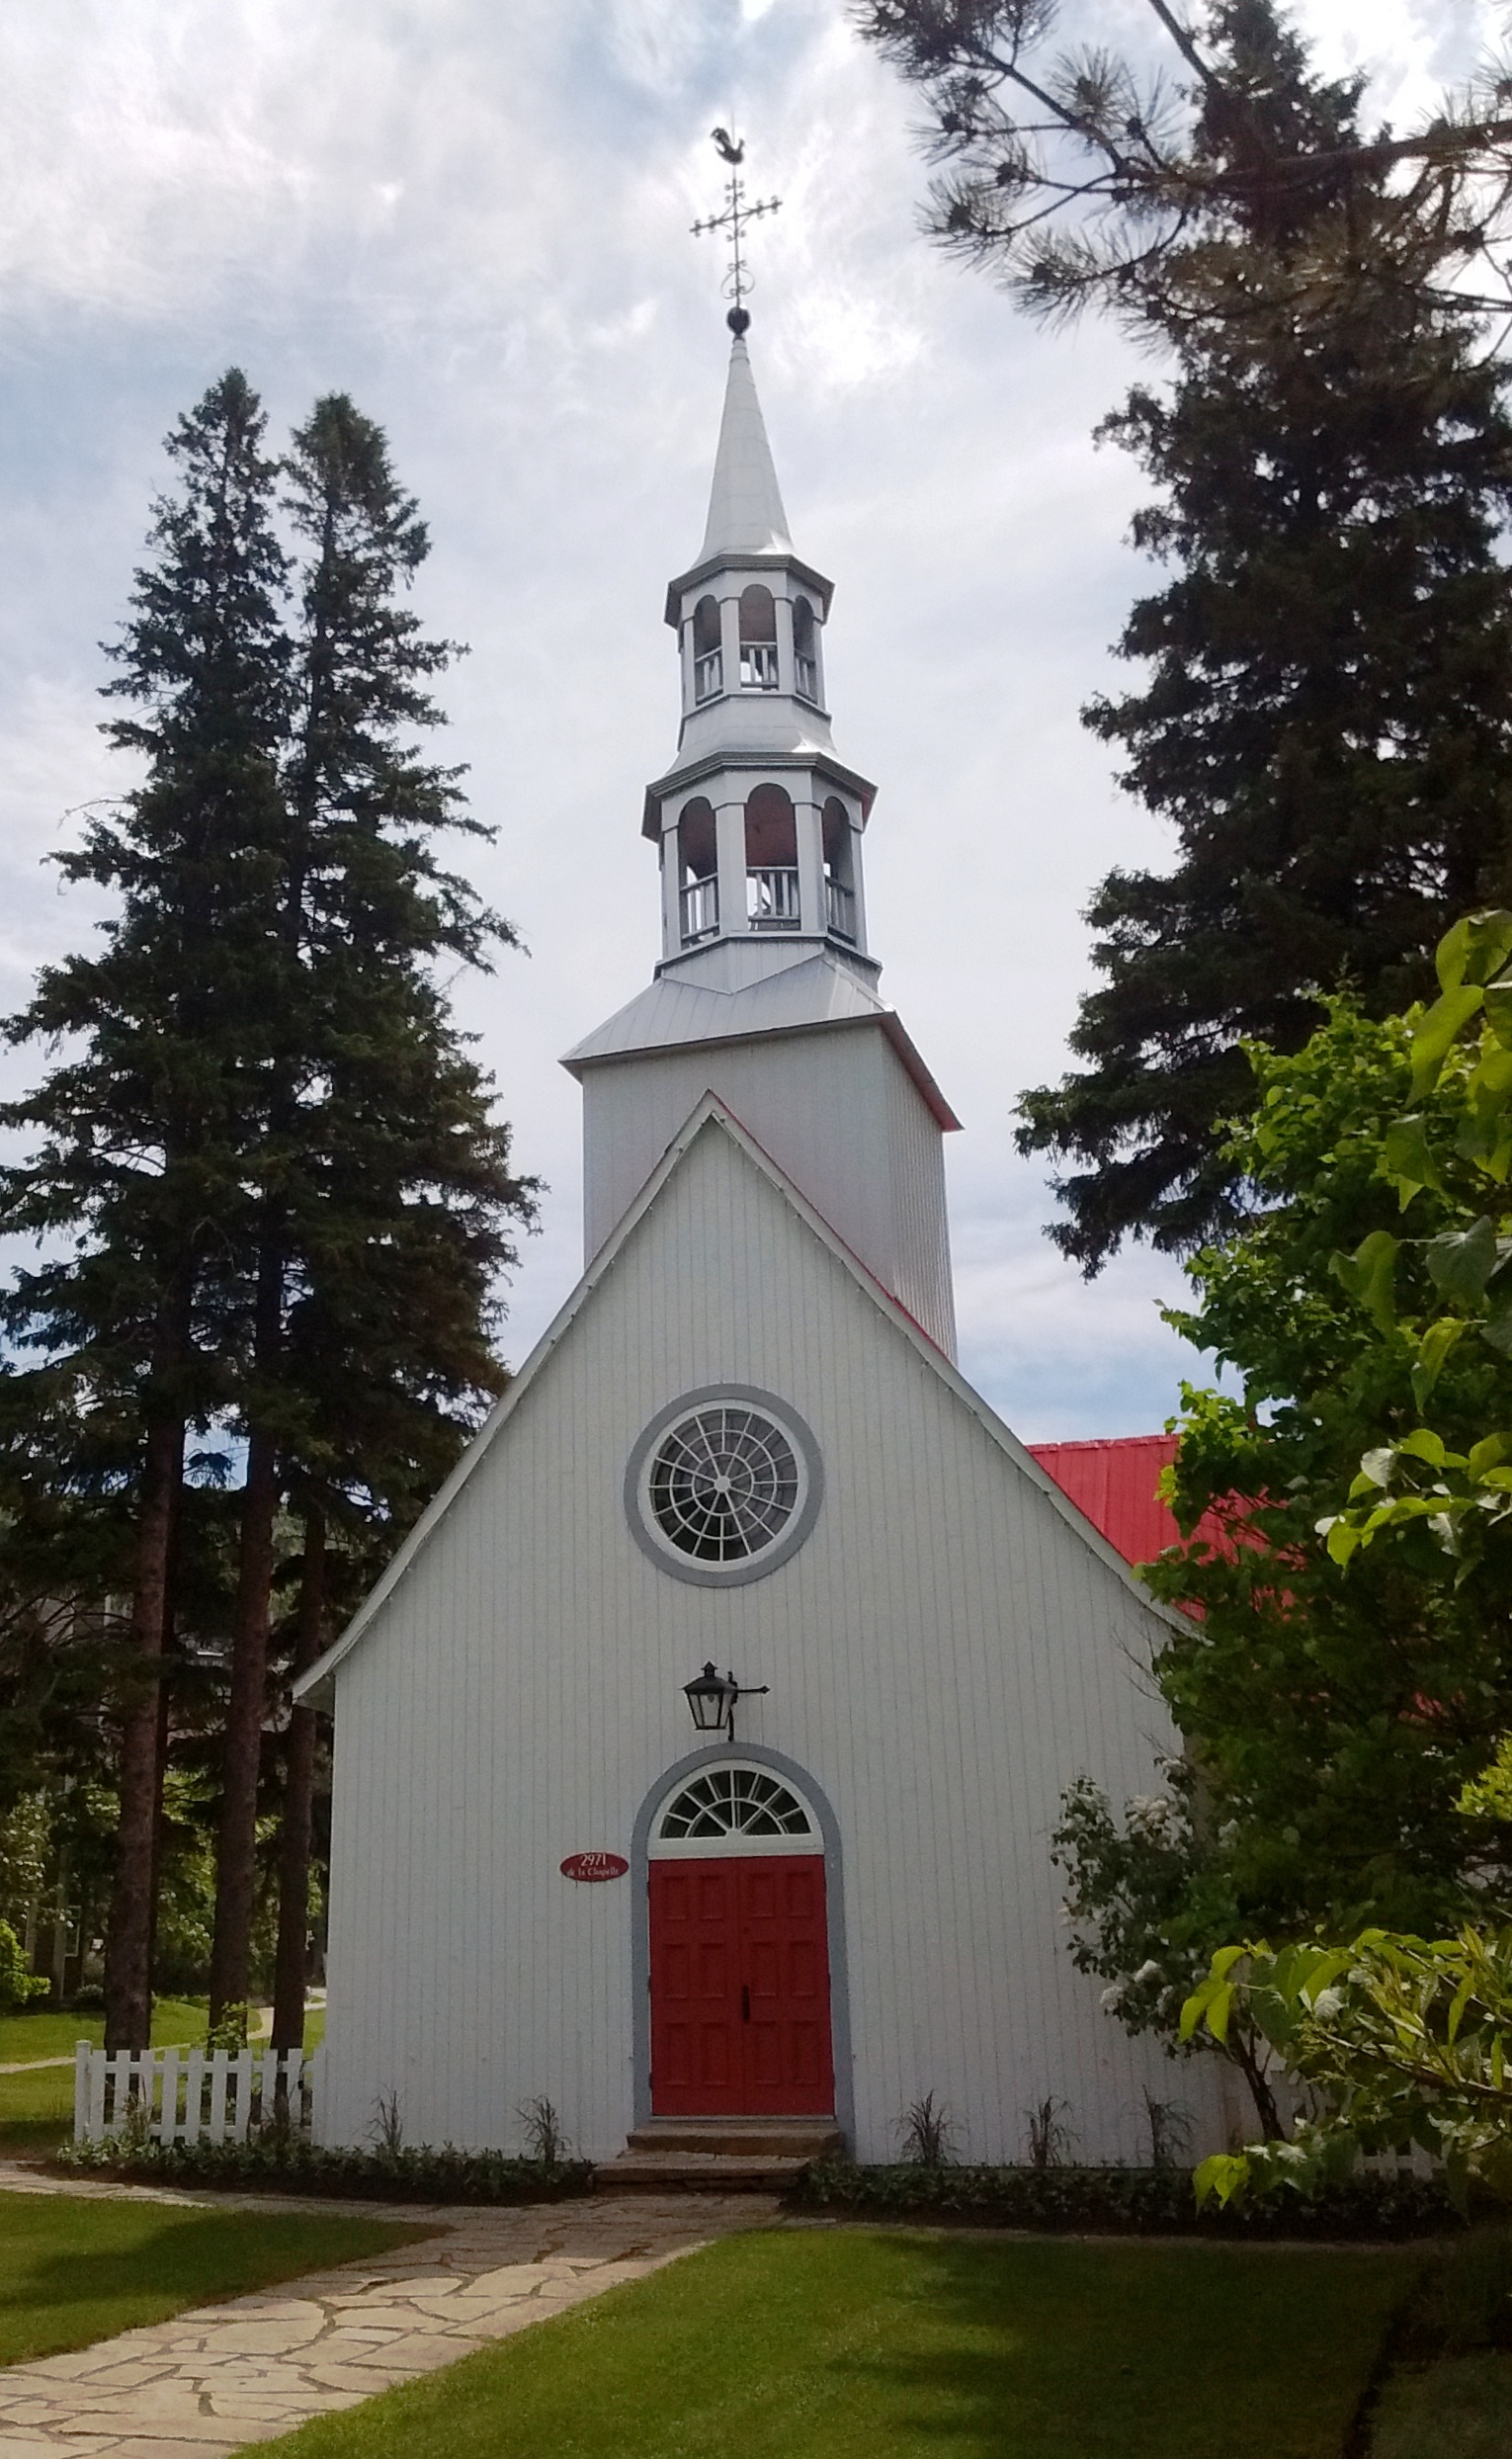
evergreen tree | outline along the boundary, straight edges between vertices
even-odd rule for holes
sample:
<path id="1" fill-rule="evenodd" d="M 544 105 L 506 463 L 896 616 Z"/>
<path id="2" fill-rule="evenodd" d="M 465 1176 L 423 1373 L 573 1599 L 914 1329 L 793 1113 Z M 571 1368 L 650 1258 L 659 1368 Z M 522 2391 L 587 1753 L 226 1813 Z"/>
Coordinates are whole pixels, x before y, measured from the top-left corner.
<path id="1" fill-rule="evenodd" d="M 1102 984 L 1083 999 L 1070 1046 L 1089 1065 L 1024 1097 L 1020 1148 L 1053 1156 L 1069 1218 L 1051 1230 L 1063 1250 L 1094 1271 L 1129 1233 L 1181 1252 L 1219 1230 L 1246 1199 L 1220 1125 L 1251 1098 L 1243 1039 L 1296 1051 L 1320 1021 L 1320 995 L 1346 980 L 1373 1013 L 1387 1013 L 1431 982 L 1433 946 L 1457 910 L 1512 890 L 1512 582 L 1500 544 L 1512 499 L 1512 429 L 1505 368 L 1479 353 L 1470 318 L 1366 280 L 1324 319 L 1302 327 L 1256 266 L 1252 321 L 1187 332 L 1171 395 L 1140 386 L 1103 432 L 1132 449 L 1162 494 L 1135 522 L 1135 544 L 1173 568 L 1167 586 L 1136 604 L 1119 648 L 1149 671 L 1142 690 L 1091 704 L 1085 721 L 1124 754 L 1123 784 L 1177 832 L 1173 871 L 1113 871 L 1089 906 Z"/>
<path id="2" fill-rule="evenodd" d="M 1506 889 L 1509 592 L 1499 547 L 1512 475 L 1505 374 L 1484 349 L 1512 226 L 1512 81 L 1495 62 L 1409 132 L 1363 125 L 1365 78 L 1324 79 L 1276 0 L 1215 0 L 1192 22 L 1149 0 L 1154 47 L 1057 46 L 1079 12 L 1054 0 L 863 0 L 862 27 L 927 95 L 939 156 L 932 221 L 943 241 L 1000 274 L 1031 312 L 1055 318 L 1095 301 L 1176 361 L 1170 394 L 1141 384 L 1102 432 L 1134 451 L 1161 492 L 1134 524 L 1134 543 L 1171 569 L 1168 585 L 1136 604 L 1119 649 L 1150 669 L 1144 689 L 1092 703 L 1085 721 L 1123 752 L 1123 783 L 1177 832 L 1172 871 L 1113 871 L 1089 907 L 1101 983 L 1083 1002 L 1070 1043 L 1085 1066 L 1023 1097 L 1019 1148 L 1050 1157 L 1068 1216 L 1050 1233 L 1090 1273 L 1130 1234 L 1187 1252 L 1248 1200 L 1220 1152 L 1224 1115 L 1247 1098 L 1246 1035 L 1295 1051 L 1342 978 L 1379 1014 L 1426 984 L 1429 951 L 1454 910 Z"/>
<path id="3" fill-rule="evenodd" d="M 120 1821 L 107 1951 L 107 2045 L 141 2048 L 149 2037 L 154 1842 L 160 1783 L 160 1678 L 172 1618 L 171 1566 L 188 1429 L 210 1424 L 226 1394 L 219 1304 L 225 1219 L 235 1209 L 243 1072 L 257 1058 L 268 1012 L 267 952 L 282 867 L 285 809 L 278 765 L 287 724 L 287 642 L 280 616 L 286 562 L 272 526 L 276 467 L 262 453 L 264 421 L 255 393 L 233 368 L 168 437 L 180 492 L 157 505 L 150 563 L 138 574 L 110 691 L 134 709 L 107 728 L 116 744 L 143 760 L 146 780 L 59 861 L 64 877 L 110 890 L 117 901 L 99 952 L 47 969 L 8 1036 L 69 1046 L 36 1092 L 7 1108 L 6 1124 L 42 1134 L 34 1157 L 0 1178 L 0 1221 L 57 1246 L 15 1280 L 0 1316 L 17 1347 L 40 1361 L 13 1378 L 12 1413 L 34 1401 L 75 1495 L 94 1501 L 122 1545 L 121 1583 L 132 1600 L 118 1678 Z"/>
<path id="4" fill-rule="evenodd" d="M 47 970 L 10 1038 L 65 1038 L 70 1054 L 6 1120 L 42 1134 L 40 1149 L 0 1181 L 0 1219 L 56 1249 L 16 1278 L 0 1314 L 20 1362 L 0 1384 L 6 1575 L 18 1598 L 132 1599 L 128 1626 L 104 1642 L 120 1728 L 120 1823 L 107 1959 L 110 2045 L 141 2047 L 148 2037 L 156 1867 L 220 1762 L 211 1997 L 214 2020 L 249 1995 L 273 1595 L 294 1581 L 294 1670 L 314 1659 L 335 1604 L 348 1604 L 450 1468 L 504 1373 L 491 1347 L 497 1278 L 535 1205 L 436 979 L 439 965 L 479 964 L 514 936 L 435 855 L 441 829 L 487 833 L 466 816 L 456 775 L 423 759 L 414 738 L 440 721 L 426 685 L 454 654 L 395 602 L 428 551 L 423 523 L 393 477 L 382 433 L 340 395 L 321 402 L 294 440 L 286 504 L 301 551 L 298 636 L 284 622 L 290 568 L 273 527 L 278 484 L 256 396 L 233 370 L 169 438 L 181 492 L 160 505 L 111 690 L 135 704 L 109 731 L 145 761 L 146 782 L 62 861 L 65 874 L 115 892 L 103 953 Z M 301 1708 L 288 1732 L 279 2038 L 300 2037 L 315 1727 Z M 164 1809 L 168 1679 L 182 1686 L 191 1774 Z M 176 1629 L 230 1643 L 223 1729 L 201 1650 L 181 1658 Z M 102 1648 L 101 1614 L 74 1616 L 68 1653 L 71 1701 Z M 246 1449 L 241 1485 L 216 1491 L 210 1464 L 234 1433 Z M 53 1657 L 38 1639 L 26 1659 L 41 1692 Z"/>
<path id="5" fill-rule="evenodd" d="M 1218 313 L 1245 321 L 1248 304 L 1227 254 L 1236 242 L 1283 257 L 1290 309 L 1305 321 L 1353 287 L 1364 251 L 1418 297 L 1505 314 L 1507 247 L 1512 235 L 1512 81 L 1507 58 L 1487 55 L 1463 90 L 1445 95 L 1415 128 L 1359 126 L 1363 77 L 1327 83 L 1307 74 L 1305 51 L 1274 0 L 1218 0 L 1191 14 L 1154 0 L 1111 31 L 1106 9 L 1068 0 L 855 0 L 859 29 L 925 94 L 930 154 L 946 166 L 932 182 L 929 226 L 950 249 L 993 272 L 1032 312 L 1054 320 L 1095 302 L 1145 338 Z"/>
<path id="6" fill-rule="evenodd" d="M 440 959 L 477 966 L 514 935 L 435 854 L 441 829 L 488 833 L 466 815 L 455 774 L 422 758 L 412 736 L 441 721 L 426 684 L 454 655 L 395 601 L 429 550 L 415 504 L 396 484 L 382 432 L 340 394 L 323 399 L 294 441 L 287 501 L 303 553 L 294 722 L 286 774 L 289 831 L 283 933 L 287 993 L 249 1151 L 246 1374 L 237 1401 L 248 1444 L 211 1982 L 211 2019 L 248 1996 L 258 1798 L 280 1510 L 287 1500 L 303 1529 L 294 1662 L 310 1661 L 323 1629 L 327 1521 L 344 1525 L 361 1561 L 409 1524 L 452 1464 L 502 1373 L 490 1344 L 497 1274 L 515 1259 L 510 1228 L 532 1219 L 533 1187 L 510 1172 L 508 1130 L 490 1119 L 490 1086 L 464 1052 L 434 975 Z M 278 2034 L 281 2044 L 300 2038 L 313 1724 L 295 1708 L 286 1748 Z"/>

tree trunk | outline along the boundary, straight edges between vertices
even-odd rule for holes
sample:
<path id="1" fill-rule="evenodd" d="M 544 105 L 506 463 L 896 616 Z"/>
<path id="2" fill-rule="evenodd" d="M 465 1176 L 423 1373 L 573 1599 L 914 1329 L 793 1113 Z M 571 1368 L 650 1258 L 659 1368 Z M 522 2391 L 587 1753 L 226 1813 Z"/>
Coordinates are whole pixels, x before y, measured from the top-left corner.
<path id="1" fill-rule="evenodd" d="M 155 1420 L 148 1429 L 130 1636 L 133 1694 L 124 1722 L 119 1776 L 120 1810 L 106 1956 L 106 2048 L 139 2051 L 149 2046 L 151 2015 L 151 1950 L 158 1785 L 160 1678 L 169 1605 L 169 1578 L 174 1516 L 183 1466 L 185 1431 L 183 1417 Z"/>
<path id="2" fill-rule="evenodd" d="M 286 1776 L 280 1849 L 280 1909 L 272 2040 L 276 2049 L 302 2048 L 308 1942 L 308 1896 L 312 1799 L 316 1737 L 316 1710 L 297 1703 L 292 1708 L 286 1745 Z M 305 1513 L 304 1556 L 293 1665 L 294 1679 L 309 1668 L 320 1654 L 324 1640 L 325 1521 L 318 1505 L 310 1504 Z"/>
<path id="3" fill-rule="evenodd" d="M 268 1642 L 279 1485 L 277 1449 L 270 1433 L 255 1429 L 249 1443 L 241 1516 L 238 1590 L 223 1760 L 223 1800 L 218 1839 L 215 1915 L 210 1990 L 210 2025 L 215 2027 L 230 2007 L 244 2005 L 249 1996 L 251 1933 L 256 1886 L 256 1824 L 266 1692 Z"/>
<path id="4" fill-rule="evenodd" d="M 1271 2141 L 1283 2139 L 1286 2134 L 1275 2095 L 1261 2064 L 1261 2053 L 1252 2037 L 1246 2038 L 1240 2028 L 1236 2026 L 1230 2029 L 1228 2053 L 1243 2074 L 1254 2103 L 1265 2139 Z"/>
<path id="5" fill-rule="evenodd" d="M 167 1772 L 171 1724 L 171 1685 L 178 1653 L 176 1619 L 183 1535 L 183 1511 L 175 1505 L 170 1531 L 167 1587 L 163 1618 L 161 1653 L 157 1691 L 158 1714 L 150 1909 L 149 1968 L 154 1977 L 158 1970 L 158 1928 L 163 1859 L 165 1780 Z"/>
<path id="6" fill-rule="evenodd" d="M 165 1619 L 164 1641 L 157 1684 L 157 1729 L 155 1740 L 155 1765 L 148 1955 L 149 1971 L 155 1976 L 158 1969 L 158 1921 L 162 1873 L 165 1788 L 170 1724 L 169 1711 L 169 1660 L 172 1651 L 172 1589 Z"/>

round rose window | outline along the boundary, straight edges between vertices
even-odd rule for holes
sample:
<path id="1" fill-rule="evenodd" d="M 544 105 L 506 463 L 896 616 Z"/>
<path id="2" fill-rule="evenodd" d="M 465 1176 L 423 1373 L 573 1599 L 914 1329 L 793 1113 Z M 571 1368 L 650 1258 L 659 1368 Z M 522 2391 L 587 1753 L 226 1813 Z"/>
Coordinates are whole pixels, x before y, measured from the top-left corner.
<path id="1" fill-rule="evenodd" d="M 791 1520 L 800 1492 L 800 1470 L 793 1444 L 775 1420 L 749 1407 L 723 1405 L 702 1409 L 679 1422 L 663 1437 L 652 1458 L 648 1481 L 648 1504 L 662 1533 L 672 1545 L 695 1561 L 721 1564 L 747 1560 L 775 1543 Z"/>
<path id="2" fill-rule="evenodd" d="M 788 1558 L 810 1527 L 819 1499 L 818 1456 L 810 1434 L 795 1413 L 758 1393 L 729 1389 L 687 1396 L 683 1402 L 661 1412 L 637 1443 L 628 1473 L 626 1498 L 632 1528 L 647 1553 L 676 1575 L 713 1585 L 758 1576 Z"/>

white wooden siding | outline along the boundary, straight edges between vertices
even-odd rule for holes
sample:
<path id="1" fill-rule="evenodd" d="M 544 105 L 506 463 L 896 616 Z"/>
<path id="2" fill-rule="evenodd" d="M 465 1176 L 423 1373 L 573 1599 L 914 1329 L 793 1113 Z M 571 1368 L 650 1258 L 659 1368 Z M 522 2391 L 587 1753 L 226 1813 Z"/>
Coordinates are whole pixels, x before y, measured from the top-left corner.
<path id="1" fill-rule="evenodd" d="M 893 1260 L 893 1278 L 885 1284 L 914 1318 L 954 1361 L 957 1349 L 943 1137 L 936 1121 L 906 1070 L 895 1060 L 885 1075 Z"/>
<path id="2" fill-rule="evenodd" d="M 338 1674 L 325 2134 L 360 2140 L 379 2095 L 398 2090 L 409 2140 L 518 2143 L 520 2103 L 549 2094 L 581 2150 L 601 2158 L 621 2149 L 631 2116 L 630 1882 L 577 1886 L 557 1874 L 569 1851 L 626 1850 L 641 1799 L 696 1741 L 681 1687 L 708 1656 L 772 1693 L 742 1705 L 742 1738 L 788 1753 L 825 1793 L 838 1816 L 844 1857 L 858 2154 L 889 2158 L 901 2109 L 926 2089 L 944 2095 L 976 2158 L 1020 2157 L 1029 2106 L 1063 2095 L 1085 2158 L 1137 2158 L 1143 2147 L 1142 2084 L 1195 2108 L 1203 2149 L 1222 2136 L 1205 2075 L 1127 2041 L 1066 1956 L 1047 1843 L 1063 1784 L 1085 1769 L 1119 1798 L 1150 1788 L 1166 1726 L 1134 1674 L 1158 1626 L 1124 1577 L 1084 1539 L 716 1122 L 704 1127 Z M 772 1389 L 802 1412 L 825 1454 L 826 1501 L 807 1545 L 772 1576 L 728 1591 L 690 1586 L 659 1572 L 630 1538 L 620 1496 L 626 1459 L 647 1417 L 682 1391 L 724 1380 Z"/>
<path id="3" fill-rule="evenodd" d="M 941 1130 L 879 1022 L 668 1050 L 584 1069 L 585 1256 L 591 1259 L 620 1221 L 706 1090 L 716 1093 L 829 1224 L 948 1355 L 956 1345 Z"/>

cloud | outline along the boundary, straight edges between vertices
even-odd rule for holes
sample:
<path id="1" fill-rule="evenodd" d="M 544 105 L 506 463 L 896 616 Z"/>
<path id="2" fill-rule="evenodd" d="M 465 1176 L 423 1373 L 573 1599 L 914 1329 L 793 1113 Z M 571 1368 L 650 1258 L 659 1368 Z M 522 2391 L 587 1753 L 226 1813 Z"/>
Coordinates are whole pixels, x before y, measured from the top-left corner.
<path id="1" fill-rule="evenodd" d="M 1019 1089 L 1056 1074 L 1087 967 L 1086 896 L 1114 860 L 1162 860 L 1162 832 L 1120 799 L 1076 710 L 1113 671 L 1106 650 L 1143 574 L 1123 544 L 1138 475 L 1089 438 L 1137 366 L 1104 325 L 1050 338 L 921 238 L 914 99 L 856 40 L 834 0 L 58 0 L 0 13 L 8 144 L 0 160 L 0 329 L 10 419 L 0 489 L 0 867 L 3 1001 L 18 1003 L 34 966 L 85 937 L 97 907 L 39 867 L 68 810 L 124 782 L 97 728 L 100 642 L 121 616 L 172 419 L 234 358 L 265 391 L 277 435 L 338 383 L 383 420 L 435 540 L 416 600 L 433 629 L 473 644 L 444 691 L 479 813 L 500 827 L 495 849 L 467 849 L 485 896 L 521 921 L 534 953 L 457 990 L 516 1129 L 517 1159 L 552 1189 L 512 1299 L 515 1357 L 546 1323 L 579 1268 L 579 1098 L 556 1055 L 644 982 L 657 954 L 655 866 L 639 835 L 640 793 L 675 741 L 676 673 L 660 600 L 700 538 L 724 364 L 717 244 L 688 231 L 721 197 L 709 127 L 726 119 L 747 133 L 752 187 L 785 200 L 755 235 L 755 365 L 799 545 L 839 584 L 827 657 L 841 750 L 882 787 L 867 849 L 870 915 L 886 986 L 968 1126 L 951 1148 L 964 1354 L 993 1400 L 1038 1436 L 1157 1425 L 1172 1407 L 1183 1355 L 1155 1313 L 1175 1274 L 1135 1252 L 1089 1289 L 1040 1236 L 1050 1201 L 1011 1146 Z M 1394 111 L 1470 57 L 1483 15 L 1393 0 L 1314 0 L 1308 14 L 1340 63 L 1381 56 Z M 1096 22 L 1142 35 L 1148 12 L 1112 0 Z"/>

